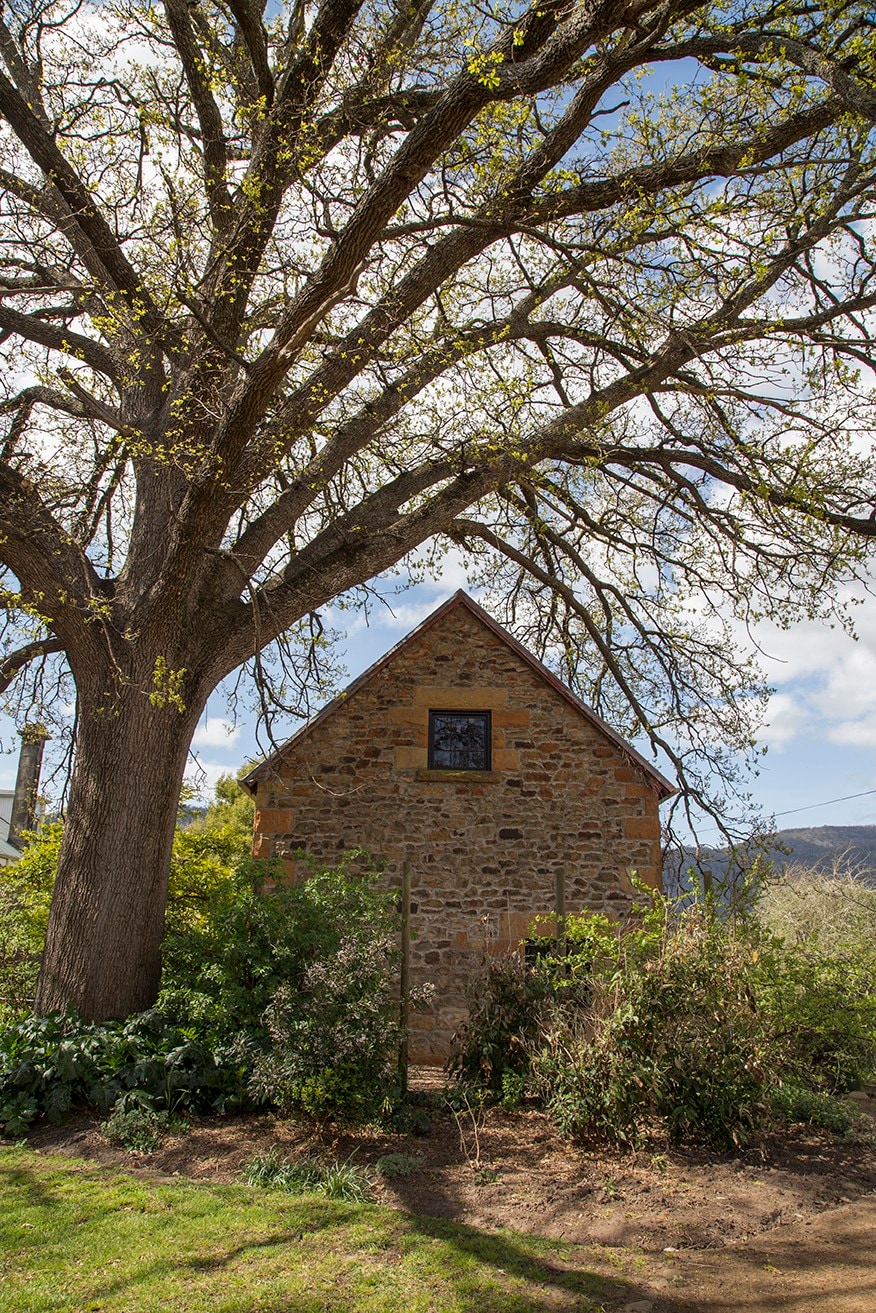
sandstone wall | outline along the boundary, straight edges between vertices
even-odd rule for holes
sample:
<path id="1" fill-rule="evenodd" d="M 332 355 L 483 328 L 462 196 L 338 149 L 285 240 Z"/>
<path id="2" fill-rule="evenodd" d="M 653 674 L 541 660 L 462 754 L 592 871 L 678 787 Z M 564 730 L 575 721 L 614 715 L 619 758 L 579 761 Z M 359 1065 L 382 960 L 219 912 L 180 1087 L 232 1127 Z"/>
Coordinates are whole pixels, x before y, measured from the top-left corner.
<path id="1" fill-rule="evenodd" d="M 398 886 L 404 859 L 412 865 L 412 980 L 434 982 L 437 997 L 429 1012 L 412 1017 L 411 1061 L 444 1061 L 452 1033 L 465 1014 L 465 985 L 487 952 L 510 951 L 525 937 L 534 916 L 552 914 L 558 868 L 565 872 L 567 912 L 589 908 L 619 915 L 630 905 L 629 871 L 655 886 L 660 880 L 658 797 L 647 774 L 462 605 L 425 630 L 317 726 L 297 739 L 271 777 L 260 781 L 256 799 L 254 854 L 281 856 L 292 879 L 300 872 L 294 853 L 300 848 L 327 862 L 359 844 L 387 860 L 386 883 Z M 437 772 L 427 770 L 428 710 L 490 710 L 492 718 L 492 769 L 488 772 Z"/>

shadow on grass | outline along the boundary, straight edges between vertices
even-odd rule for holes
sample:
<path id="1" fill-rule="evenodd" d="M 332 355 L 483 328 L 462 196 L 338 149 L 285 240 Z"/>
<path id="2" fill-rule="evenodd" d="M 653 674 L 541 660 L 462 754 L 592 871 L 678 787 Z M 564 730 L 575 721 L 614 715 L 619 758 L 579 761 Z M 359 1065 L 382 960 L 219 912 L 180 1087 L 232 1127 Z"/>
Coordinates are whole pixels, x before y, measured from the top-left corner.
<path id="1" fill-rule="evenodd" d="M 316 1310 L 354 1313 L 358 1309 L 394 1313 L 409 1306 L 452 1309 L 457 1313 L 597 1313 L 648 1297 L 648 1292 L 637 1281 L 597 1274 L 576 1260 L 533 1256 L 526 1248 L 526 1239 L 509 1233 L 492 1233 L 435 1219 L 421 1219 L 395 1214 L 396 1233 L 383 1252 L 366 1252 L 353 1279 L 349 1270 L 350 1251 L 342 1230 L 351 1219 L 367 1226 L 369 1207 L 356 1206 L 336 1219 L 336 1236 L 329 1221 L 320 1229 L 324 1247 L 321 1257 L 322 1271 L 308 1294 L 291 1291 L 266 1300 L 264 1290 L 250 1297 L 260 1313 L 312 1313 Z M 278 1272 L 292 1265 L 299 1270 L 308 1265 L 309 1235 L 292 1228 L 272 1236 L 230 1245 L 223 1252 L 177 1258 L 169 1267 L 179 1275 L 227 1272 L 273 1249 Z M 160 1265 L 155 1265 L 135 1275 L 94 1287 L 93 1297 L 102 1301 L 123 1290 L 130 1300 L 138 1281 L 148 1287 Z M 373 1275 L 360 1292 L 356 1283 L 367 1263 Z M 423 1240 L 437 1242 L 425 1264 L 420 1255 Z M 406 1271 L 405 1256 L 412 1255 L 413 1272 Z M 325 1272 L 337 1254 L 337 1272 Z M 241 1302 L 233 1308 L 243 1310 L 249 1306 Z"/>
<path id="2" fill-rule="evenodd" d="M 49 1207 L 58 1202 L 57 1191 L 32 1172 L 21 1168 L 0 1166 L 0 1195 L 10 1197 L 14 1194 L 21 1200 L 25 1201 L 29 1207 Z M 0 1213 L 0 1224 L 2 1224 L 4 1209 Z"/>
<path id="3" fill-rule="evenodd" d="M 392 1313 L 407 1309 L 448 1309 L 463 1313 L 591 1313 L 643 1298 L 639 1282 L 595 1273 L 573 1252 L 508 1232 L 490 1232 L 440 1219 L 414 1216 L 378 1206 L 356 1205 L 234 1186 L 144 1183 L 80 1162 L 16 1155 L 17 1162 L 0 1170 L 0 1189 L 18 1232 L 13 1251 L 19 1278 L 17 1307 L 31 1309 L 38 1291 L 58 1292 L 41 1306 L 59 1313 L 94 1305 L 116 1310 L 172 1306 L 185 1293 L 187 1308 L 281 1313 Z M 90 1256 L 92 1270 L 83 1269 L 82 1254 Z"/>
<path id="4" fill-rule="evenodd" d="M 876 1204 L 839 1209 L 825 1221 L 813 1243 L 774 1234 L 746 1247 L 679 1255 L 675 1263 L 682 1289 L 655 1289 L 645 1271 L 629 1271 L 640 1258 L 626 1251 L 596 1251 L 384 1208 L 233 1186 L 143 1182 L 92 1165 L 14 1152 L 0 1168 L 4 1228 L 15 1240 L 8 1250 L 26 1282 L 18 1286 L 19 1309 L 66 1313 L 93 1305 L 115 1311 L 173 1306 L 233 1313 L 391 1313 L 437 1309 L 463 1313 L 589 1313 L 640 1305 L 654 1313 L 842 1313 L 876 1308 L 876 1263 L 867 1237 L 876 1218 Z M 653 1277 L 663 1255 L 645 1256 Z M 91 1273 L 82 1267 L 82 1254 L 94 1255 Z M 38 1307 L 36 1296 L 49 1288 L 53 1297 Z"/>

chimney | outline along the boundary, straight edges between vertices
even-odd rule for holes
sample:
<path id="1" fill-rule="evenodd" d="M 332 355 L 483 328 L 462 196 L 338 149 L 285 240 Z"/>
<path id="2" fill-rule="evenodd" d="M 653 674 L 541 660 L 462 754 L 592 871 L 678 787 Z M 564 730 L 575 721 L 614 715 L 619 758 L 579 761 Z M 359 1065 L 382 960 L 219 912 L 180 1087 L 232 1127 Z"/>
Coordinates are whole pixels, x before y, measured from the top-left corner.
<path id="1" fill-rule="evenodd" d="M 50 736 L 42 724 L 26 724 L 21 733 L 22 743 L 20 752 L 8 839 L 10 844 L 19 849 L 23 849 L 22 832 L 33 828 L 36 816 L 36 804 L 45 742 Z"/>

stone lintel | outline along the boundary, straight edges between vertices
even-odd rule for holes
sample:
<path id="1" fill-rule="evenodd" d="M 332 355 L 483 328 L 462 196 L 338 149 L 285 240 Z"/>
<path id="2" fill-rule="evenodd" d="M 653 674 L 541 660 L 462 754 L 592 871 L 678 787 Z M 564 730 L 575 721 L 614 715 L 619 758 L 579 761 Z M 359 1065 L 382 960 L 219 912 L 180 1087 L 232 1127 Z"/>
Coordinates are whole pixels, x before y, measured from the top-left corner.
<path id="1" fill-rule="evenodd" d="M 508 693 L 507 688 L 485 687 L 431 686 L 421 686 L 414 689 L 414 701 L 416 706 L 434 710 L 452 711 L 457 710 L 487 710 L 506 707 Z"/>

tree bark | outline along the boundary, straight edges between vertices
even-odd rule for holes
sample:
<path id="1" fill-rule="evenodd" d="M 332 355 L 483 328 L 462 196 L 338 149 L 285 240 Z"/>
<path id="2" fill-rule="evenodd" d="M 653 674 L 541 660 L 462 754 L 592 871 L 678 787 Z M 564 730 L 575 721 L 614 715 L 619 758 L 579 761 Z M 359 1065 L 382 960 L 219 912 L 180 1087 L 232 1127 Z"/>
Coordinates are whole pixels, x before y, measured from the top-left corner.
<path id="1" fill-rule="evenodd" d="M 169 867 L 180 791 L 189 744 L 202 707 L 200 702 L 181 711 L 172 702 L 156 707 L 141 687 L 129 686 L 110 709 L 80 694 L 76 761 L 36 1002 L 40 1014 L 72 1006 L 88 1020 L 124 1017 L 151 1006 L 157 993 Z"/>

